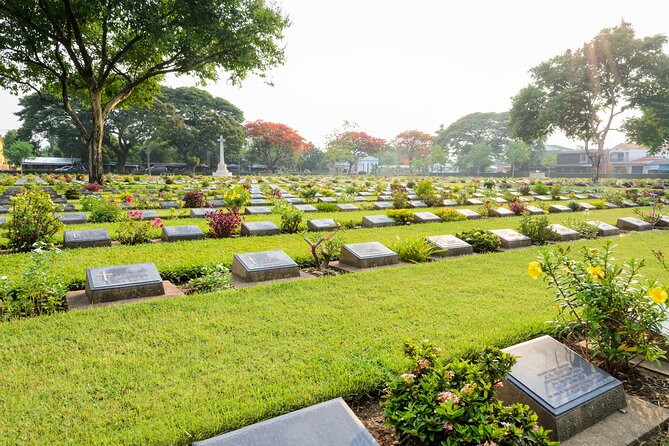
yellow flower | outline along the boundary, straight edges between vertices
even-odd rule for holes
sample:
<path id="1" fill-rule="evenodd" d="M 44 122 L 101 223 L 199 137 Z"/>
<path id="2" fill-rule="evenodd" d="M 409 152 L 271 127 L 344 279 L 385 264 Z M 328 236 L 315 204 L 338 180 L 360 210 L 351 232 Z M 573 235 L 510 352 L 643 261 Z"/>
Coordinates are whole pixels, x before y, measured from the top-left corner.
<path id="1" fill-rule="evenodd" d="M 586 268 L 586 270 L 591 279 L 595 281 L 600 282 L 604 277 L 604 272 L 600 266 L 593 267 L 591 266 Z"/>
<path id="2" fill-rule="evenodd" d="M 656 287 L 651 289 L 647 292 L 647 296 L 656 303 L 658 304 L 662 304 L 666 302 L 668 297 L 668 292 L 660 287 Z"/>
<path id="3" fill-rule="evenodd" d="M 528 274 L 532 279 L 536 280 L 542 273 L 543 272 L 541 266 L 537 261 L 534 261 L 529 263 L 528 268 Z"/>

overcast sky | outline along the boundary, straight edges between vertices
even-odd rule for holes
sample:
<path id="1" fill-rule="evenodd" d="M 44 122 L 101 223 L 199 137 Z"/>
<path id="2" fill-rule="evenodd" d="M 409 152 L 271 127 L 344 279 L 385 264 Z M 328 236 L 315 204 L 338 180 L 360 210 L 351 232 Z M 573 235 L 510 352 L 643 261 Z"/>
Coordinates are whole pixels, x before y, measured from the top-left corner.
<path id="1" fill-rule="evenodd" d="M 273 87 L 256 78 L 248 78 L 239 88 L 224 81 L 204 87 L 213 94 L 226 98 L 243 110 L 247 120 L 260 119 L 287 124 L 300 132 L 305 138 L 318 144 L 345 120 L 357 122 L 361 129 L 374 136 L 390 139 L 400 132 L 411 129 L 434 133 L 442 123 L 446 126 L 467 113 L 509 110 L 510 98 L 530 81 L 528 69 L 570 48 L 575 48 L 596 35 L 602 28 L 615 26 L 623 19 L 632 24 L 639 37 L 668 32 L 669 1 L 665 0 L 506 0 L 344 0 L 332 1 L 310 0 L 284 0 L 278 2 L 293 23 L 285 34 L 286 64 L 270 72 Z M 17 98 L 0 91 L 0 133 L 20 126 L 15 116 Z M 168 79 L 171 86 L 193 85 L 191 78 Z M 624 140 L 622 134 L 609 137 L 609 147 Z M 569 145 L 565 139 L 555 135 L 549 142 Z"/>

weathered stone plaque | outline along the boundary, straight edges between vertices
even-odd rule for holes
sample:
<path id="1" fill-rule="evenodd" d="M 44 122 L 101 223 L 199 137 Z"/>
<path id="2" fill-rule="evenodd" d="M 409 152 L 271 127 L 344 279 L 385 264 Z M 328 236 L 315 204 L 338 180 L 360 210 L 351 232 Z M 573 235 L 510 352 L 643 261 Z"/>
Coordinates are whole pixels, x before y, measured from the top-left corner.
<path id="1" fill-rule="evenodd" d="M 141 216 L 142 220 L 152 220 L 158 217 L 156 212 L 152 210 L 143 210 L 141 211 Z"/>
<path id="2" fill-rule="evenodd" d="M 481 215 L 469 209 L 459 209 L 455 211 L 465 216 L 468 219 L 481 219 L 482 217 Z"/>
<path id="3" fill-rule="evenodd" d="M 212 209 L 210 208 L 191 208 L 190 211 L 190 217 L 193 218 L 205 218 L 208 213 L 216 212 Z"/>
<path id="4" fill-rule="evenodd" d="M 327 203 L 336 203 L 336 199 L 332 197 L 319 197 L 318 200 L 318 202 Z"/>
<path id="5" fill-rule="evenodd" d="M 0 206 L 0 214 L 4 214 L 9 213 L 10 207 L 8 206 Z"/>
<path id="6" fill-rule="evenodd" d="M 598 236 L 603 237 L 611 236 L 615 236 L 620 234 L 620 229 L 615 226 L 605 223 L 597 221 L 587 221 L 586 223 L 598 227 Z"/>
<path id="7" fill-rule="evenodd" d="M 626 207 L 637 207 L 640 206 L 636 203 L 632 201 L 628 200 L 624 200 L 622 203 L 623 206 Z"/>
<path id="8" fill-rule="evenodd" d="M 302 204 L 297 204 L 299 205 L 294 205 L 296 209 L 297 209 L 303 212 L 317 212 L 317 208 L 312 205 Z"/>
<path id="9" fill-rule="evenodd" d="M 492 212 L 498 217 L 508 217 L 515 216 L 515 213 L 509 209 L 502 207 L 501 207 L 494 209 Z"/>
<path id="10" fill-rule="evenodd" d="M 513 249 L 531 246 L 531 239 L 524 235 L 517 232 L 517 231 L 510 229 L 497 229 L 487 231 L 496 235 L 500 238 L 501 242 L 501 247 L 505 249 Z"/>
<path id="11" fill-rule="evenodd" d="M 378 201 L 392 201 L 392 196 L 390 195 L 379 195 L 378 197 Z"/>
<path id="12" fill-rule="evenodd" d="M 374 202 L 373 205 L 374 209 L 377 210 L 394 209 L 394 205 L 392 203 L 388 202 L 378 201 L 380 202 Z"/>
<path id="13" fill-rule="evenodd" d="M 631 217 L 624 217 L 622 218 L 618 218 L 616 226 L 621 230 L 634 231 L 644 231 L 652 229 L 653 227 L 651 224 L 637 218 Z"/>
<path id="14" fill-rule="evenodd" d="M 407 197 L 408 200 L 418 200 L 420 199 L 419 196 L 418 196 L 414 194 L 409 194 Z"/>
<path id="15" fill-rule="evenodd" d="M 194 225 L 183 225 L 179 226 L 163 226 L 161 236 L 162 241 L 167 242 L 173 242 L 187 240 L 200 240 L 205 238 L 205 235 L 199 227 Z"/>
<path id="16" fill-rule="evenodd" d="M 373 228 L 393 226 L 396 225 L 396 221 L 384 215 L 373 215 L 369 216 L 364 216 L 362 219 L 362 228 Z"/>
<path id="17" fill-rule="evenodd" d="M 64 224 L 81 224 L 86 223 L 86 214 L 82 213 L 58 213 L 54 215 Z"/>
<path id="18" fill-rule="evenodd" d="M 366 268 L 397 264 L 399 261 L 397 254 L 379 242 L 368 242 L 364 243 L 348 244 L 342 248 L 339 261 L 343 264 L 353 266 L 359 268 Z"/>
<path id="19" fill-rule="evenodd" d="M 656 227 L 665 228 L 669 227 L 669 216 L 664 216 L 660 218 L 655 224 Z"/>
<path id="20" fill-rule="evenodd" d="M 256 215 L 271 214 L 271 209 L 268 207 L 264 207 L 252 206 L 250 207 L 246 207 L 244 211 L 246 213 L 244 214 L 252 215 Z"/>
<path id="21" fill-rule="evenodd" d="M 352 204 L 345 203 L 341 203 L 336 205 L 339 211 L 343 211 L 345 212 L 356 211 L 360 209 L 356 206 Z"/>
<path id="22" fill-rule="evenodd" d="M 460 239 L 452 235 L 442 235 L 440 236 L 432 236 L 427 238 L 428 242 L 434 245 L 442 251 L 434 254 L 435 256 L 448 257 L 464 255 L 473 254 L 473 249 L 471 245 Z"/>
<path id="23" fill-rule="evenodd" d="M 467 199 L 466 202 L 466 204 L 471 205 L 483 205 L 483 201 L 479 199 Z"/>
<path id="24" fill-rule="evenodd" d="M 7 218 L 5 216 L 1 216 L 3 217 L 0 217 L 0 226 L 4 226 L 7 222 Z"/>
<path id="25" fill-rule="evenodd" d="M 580 234 L 579 232 L 567 227 L 560 224 L 552 224 L 551 228 L 554 234 L 552 239 L 559 241 L 567 241 L 576 240 L 580 238 Z"/>
<path id="26" fill-rule="evenodd" d="M 252 206 L 266 206 L 270 204 L 269 201 L 268 201 L 264 199 L 250 199 L 249 201 L 249 205 Z"/>
<path id="27" fill-rule="evenodd" d="M 275 225 L 272 221 L 261 221 L 259 222 L 242 222 L 240 230 L 240 235 L 245 236 L 263 236 L 276 235 L 280 234 L 280 228 Z"/>
<path id="28" fill-rule="evenodd" d="M 108 247 L 111 246 L 111 240 L 107 229 L 93 229 L 89 230 L 72 230 L 64 231 L 63 246 L 67 248 L 104 247 Z"/>
<path id="29" fill-rule="evenodd" d="M 596 207 L 588 203 L 580 202 L 579 205 L 579 209 L 584 210 L 592 211 L 597 209 Z"/>
<path id="30" fill-rule="evenodd" d="M 86 272 L 86 295 L 91 303 L 108 302 L 143 297 L 164 295 L 164 288 L 162 279 L 153 263 L 140 264 L 94 268 L 88 268 Z"/>
<path id="31" fill-rule="evenodd" d="M 338 227 L 337 223 L 332 219 L 312 219 L 307 221 L 307 226 L 310 231 L 332 231 L 337 229 Z"/>
<path id="32" fill-rule="evenodd" d="M 627 405 L 622 383 L 549 336 L 544 336 L 503 350 L 508 353 L 519 357 L 507 378 L 508 382 L 498 392 L 498 396 L 507 403 L 520 402 L 529 405 L 539 415 L 539 424 L 548 429 L 554 430 L 552 434 L 555 439 L 562 441 L 595 424 Z"/>
<path id="33" fill-rule="evenodd" d="M 614 209 L 619 208 L 619 206 L 613 203 L 607 202 L 606 201 L 605 206 L 608 209 Z"/>
<path id="34" fill-rule="evenodd" d="M 63 212 L 74 212 L 75 210 L 75 206 L 72 204 L 64 204 L 60 206 L 60 210 Z"/>
<path id="35" fill-rule="evenodd" d="M 505 199 L 500 197 L 496 197 L 492 199 L 492 200 L 501 205 L 509 202 Z"/>
<path id="36" fill-rule="evenodd" d="M 550 213 L 563 213 L 572 212 L 572 209 L 566 206 L 562 205 L 551 205 L 548 209 L 549 214 Z"/>
<path id="37" fill-rule="evenodd" d="M 428 207 L 426 204 L 421 201 L 409 201 L 408 205 L 412 208 L 424 208 Z"/>
<path id="38" fill-rule="evenodd" d="M 232 271 L 233 275 L 247 282 L 253 282 L 280 279 L 300 276 L 300 267 L 286 254 L 279 249 L 274 251 L 269 251 L 249 253 L 235 254 L 233 258 Z"/>
<path id="39" fill-rule="evenodd" d="M 207 206 L 215 208 L 225 207 L 226 205 L 225 201 L 220 199 L 215 199 L 213 200 L 208 200 L 207 202 Z"/>
<path id="40" fill-rule="evenodd" d="M 347 405 L 340 397 L 333 400 L 293 412 L 206 440 L 193 443 L 193 446 L 378 446 L 378 444 Z"/>
<path id="41" fill-rule="evenodd" d="M 443 206 L 451 207 L 452 206 L 456 206 L 457 204 L 457 203 L 451 200 L 443 200 L 442 202 Z"/>
<path id="42" fill-rule="evenodd" d="M 536 196 L 535 198 L 536 200 L 544 202 L 549 201 L 553 198 L 545 196 Z"/>
<path id="43" fill-rule="evenodd" d="M 428 223 L 441 222 L 442 220 L 441 218 L 434 214 L 430 212 L 415 212 L 414 215 L 414 222 L 417 223 Z"/>
<path id="44" fill-rule="evenodd" d="M 262 193 L 258 192 L 257 193 L 251 192 L 250 197 L 250 199 L 254 200 L 258 199 L 263 200 L 265 199 L 265 197 Z"/>
<path id="45" fill-rule="evenodd" d="M 526 209 L 526 211 L 530 212 L 531 215 L 542 215 L 545 213 L 544 210 L 538 207 L 532 206 L 527 206 Z"/>

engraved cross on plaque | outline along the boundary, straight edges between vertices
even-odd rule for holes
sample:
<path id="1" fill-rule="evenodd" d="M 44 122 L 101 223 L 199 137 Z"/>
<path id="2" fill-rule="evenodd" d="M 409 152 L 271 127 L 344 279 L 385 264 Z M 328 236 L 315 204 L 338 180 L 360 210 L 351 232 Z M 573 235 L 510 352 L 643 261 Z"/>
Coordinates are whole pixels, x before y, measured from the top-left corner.
<path id="1" fill-rule="evenodd" d="M 103 278 L 104 282 L 108 282 L 109 281 L 109 277 L 113 275 L 112 273 L 108 273 L 105 271 L 104 271 L 98 276 Z"/>

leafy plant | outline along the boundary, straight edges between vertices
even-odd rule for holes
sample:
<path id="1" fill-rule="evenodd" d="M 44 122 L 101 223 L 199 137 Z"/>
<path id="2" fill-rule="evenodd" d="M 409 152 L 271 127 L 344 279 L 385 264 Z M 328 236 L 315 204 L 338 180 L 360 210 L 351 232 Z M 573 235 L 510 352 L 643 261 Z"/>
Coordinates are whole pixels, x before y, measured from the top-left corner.
<path id="1" fill-rule="evenodd" d="M 121 222 L 118 228 L 118 241 L 124 245 L 133 245 L 150 242 L 151 238 L 151 228 L 162 228 L 163 224 L 160 218 L 157 218 L 152 221 L 144 221 L 142 218 L 142 211 L 131 211 L 125 220 Z"/>
<path id="2" fill-rule="evenodd" d="M 441 208 L 433 211 L 433 213 L 442 219 L 442 221 L 446 222 L 461 221 L 466 220 L 466 217 L 455 210 L 450 208 Z"/>
<path id="3" fill-rule="evenodd" d="M 222 290 L 223 289 L 232 288 L 232 276 L 229 269 L 222 264 L 218 264 L 213 267 L 203 267 L 201 270 L 201 275 L 191 279 L 186 283 L 190 293 L 204 293 Z"/>
<path id="4" fill-rule="evenodd" d="M 31 188 L 24 191 L 11 198 L 11 208 L 10 212 L 11 218 L 5 226 L 8 240 L 8 246 L 12 251 L 25 252 L 30 251 L 35 243 L 41 242 L 50 243 L 56 232 L 62 227 L 62 223 L 53 213 L 59 209 L 51 200 L 47 193 L 38 189 Z"/>
<path id="5" fill-rule="evenodd" d="M 91 212 L 87 220 L 93 223 L 114 222 L 120 221 L 123 217 L 123 210 L 112 198 L 106 197 L 102 199 L 94 199 L 91 203 Z"/>
<path id="6" fill-rule="evenodd" d="M 511 200 L 513 201 L 509 201 L 508 206 L 511 211 L 518 215 L 520 215 L 524 213 L 527 209 L 527 205 L 525 203 L 518 200 Z"/>
<path id="7" fill-rule="evenodd" d="M 387 383 L 382 403 L 386 422 L 394 427 L 402 444 L 413 445 L 455 446 L 460 445 L 554 445 L 548 438 L 548 432 L 537 425 L 538 416 L 527 406 L 518 404 L 504 406 L 495 396 L 495 388 L 506 376 L 515 362 L 515 358 L 497 349 L 488 349 L 470 360 L 457 359 L 446 364 L 440 359 L 441 351 L 428 341 L 416 345 L 408 341 L 404 345 L 405 354 L 413 365 L 408 372 L 396 377 Z"/>
<path id="8" fill-rule="evenodd" d="M 604 200 L 594 200 L 589 202 L 589 204 L 590 204 L 596 208 L 601 210 L 606 209 L 606 201 Z"/>
<path id="9" fill-rule="evenodd" d="M 562 188 L 560 183 L 555 183 L 551 186 L 550 193 L 550 194 L 553 200 L 558 200 L 562 193 Z"/>
<path id="10" fill-rule="evenodd" d="M 213 238 L 225 238 L 230 237 L 238 232 L 242 222 L 243 218 L 241 217 L 237 208 L 229 208 L 225 209 L 213 210 L 205 214 L 210 229 L 208 234 Z"/>
<path id="11" fill-rule="evenodd" d="M 580 210 L 580 204 L 576 201 L 572 200 L 567 203 L 567 207 L 568 207 L 573 211 L 575 212 Z"/>
<path id="12" fill-rule="evenodd" d="M 300 191 L 300 196 L 305 200 L 310 201 L 314 199 L 315 199 L 317 192 L 318 194 L 318 189 L 315 187 L 312 186 L 304 188 Z"/>
<path id="13" fill-rule="evenodd" d="M 183 201 L 185 208 L 200 208 L 205 206 L 206 202 L 204 193 L 197 191 L 189 191 L 184 194 Z"/>
<path id="14" fill-rule="evenodd" d="M 97 192 L 100 190 L 101 186 L 96 182 L 92 182 L 94 183 L 89 183 L 85 185 L 85 189 L 91 192 Z"/>
<path id="15" fill-rule="evenodd" d="M 315 204 L 315 206 L 319 212 L 336 212 L 338 211 L 338 207 L 335 203 L 322 202 Z"/>
<path id="16" fill-rule="evenodd" d="M 406 225 L 410 224 L 414 222 L 414 214 L 411 210 L 399 209 L 392 210 L 387 210 L 386 215 L 390 218 L 394 220 L 401 225 Z"/>
<path id="17" fill-rule="evenodd" d="M 327 269 L 331 260 L 334 256 L 338 256 L 344 244 L 343 235 L 337 231 L 325 236 L 317 235 L 315 239 L 308 238 L 304 235 L 301 236 L 309 245 L 310 252 L 314 259 L 315 266 L 320 271 Z"/>
<path id="18" fill-rule="evenodd" d="M 64 194 L 66 199 L 71 200 L 75 200 L 80 198 L 81 196 L 81 191 L 77 186 L 73 185 L 71 185 L 66 189 Z"/>
<path id="19" fill-rule="evenodd" d="M 481 216 L 486 217 L 491 217 L 495 216 L 494 212 L 493 211 L 498 207 L 497 205 L 492 203 L 490 199 L 486 199 L 484 203 L 479 207 L 477 211 Z"/>
<path id="20" fill-rule="evenodd" d="M 534 244 L 544 244 L 555 237 L 555 234 L 550 225 L 548 217 L 544 215 L 540 216 L 532 216 L 529 212 L 525 212 L 522 216 L 519 224 L 517 228 L 518 232 L 530 238 Z"/>
<path id="21" fill-rule="evenodd" d="M 550 189 L 546 184 L 539 182 L 532 187 L 532 191 L 539 195 L 546 195 L 550 190 Z"/>
<path id="22" fill-rule="evenodd" d="M 634 209 L 634 213 L 642 220 L 653 225 L 657 224 L 664 215 L 663 212 L 664 204 L 658 202 L 653 205 L 652 210 L 646 210 Z"/>
<path id="23" fill-rule="evenodd" d="M 639 272 L 645 265 L 643 260 L 631 259 L 621 265 L 616 264 L 613 255 L 614 245 L 608 242 L 603 249 L 581 248 L 581 259 L 576 259 L 570 255 L 569 247 L 559 247 L 553 250 L 541 251 L 538 261 L 530 263 L 527 271 L 534 280 L 543 274 L 549 289 L 554 290 L 557 304 L 560 311 L 556 321 L 566 334 L 583 334 L 592 352 L 593 359 L 599 359 L 609 371 L 614 372 L 629 368 L 630 359 L 638 355 L 650 361 L 663 357 L 662 343 L 657 335 L 661 330 L 661 323 L 666 317 L 664 304 L 667 299 L 667 291 L 654 281 L 646 280 Z"/>
<path id="24" fill-rule="evenodd" d="M 241 185 L 236 185 L 235 187 L 226 190 L 223 195 L 223 199 L 227 205 L 227 206 L 231 207 L 240 208 L 246 205 L 250 200 L 250 193 Z"/>
<path id="25" fill-rule="evenodd" d="M 588 211 L 584 211 L 586 212 L 586 217 L 582 218 L 574 217 L 570 217 L 563 222 L 564 226 L 565 226 L 578 232 L 582 238 L 591 239 L 597 238 L 599 230 L 597 226 L 592 224 L 587 223 L 587 219 Z"/>
<path id="26" fill-rule="evenodd" d="M 391 186 L 391 199 L 395 208 L 400 209 L 406 208 L 408 205 L 408 193 L 406 188 L 398 183 L 393 183 Z"/>
<path id="27" fill-rule="evenodd" d="M 285 208 L 281 214 L 281 231 L 285 233 L 295 233 L 299 232 L 304 216 L 304 212 L 291 205 L 292 206 Z"/>
<path id="28" fill-rule="evenodd" d="M 420 263 L 427 262 L 431 255 L 442 251 L 422 237 L 413 238 L 409 237 L 401 238 L 397 236 L 396 241 L 391 246 L 392 250 L 397 253 L 399 259 L 404 262 L 413 263 Z"/>
<path id="29" fill-rule="evenodd" d="M 501 240 L 497 235 L 490 233 L 483 229 L 479 228 L 473 228 L 456 234 L 456 237 L 468 243 L 472 246 L 474 252 L 479 253 L 495 252 L 501 245 Z"/>

